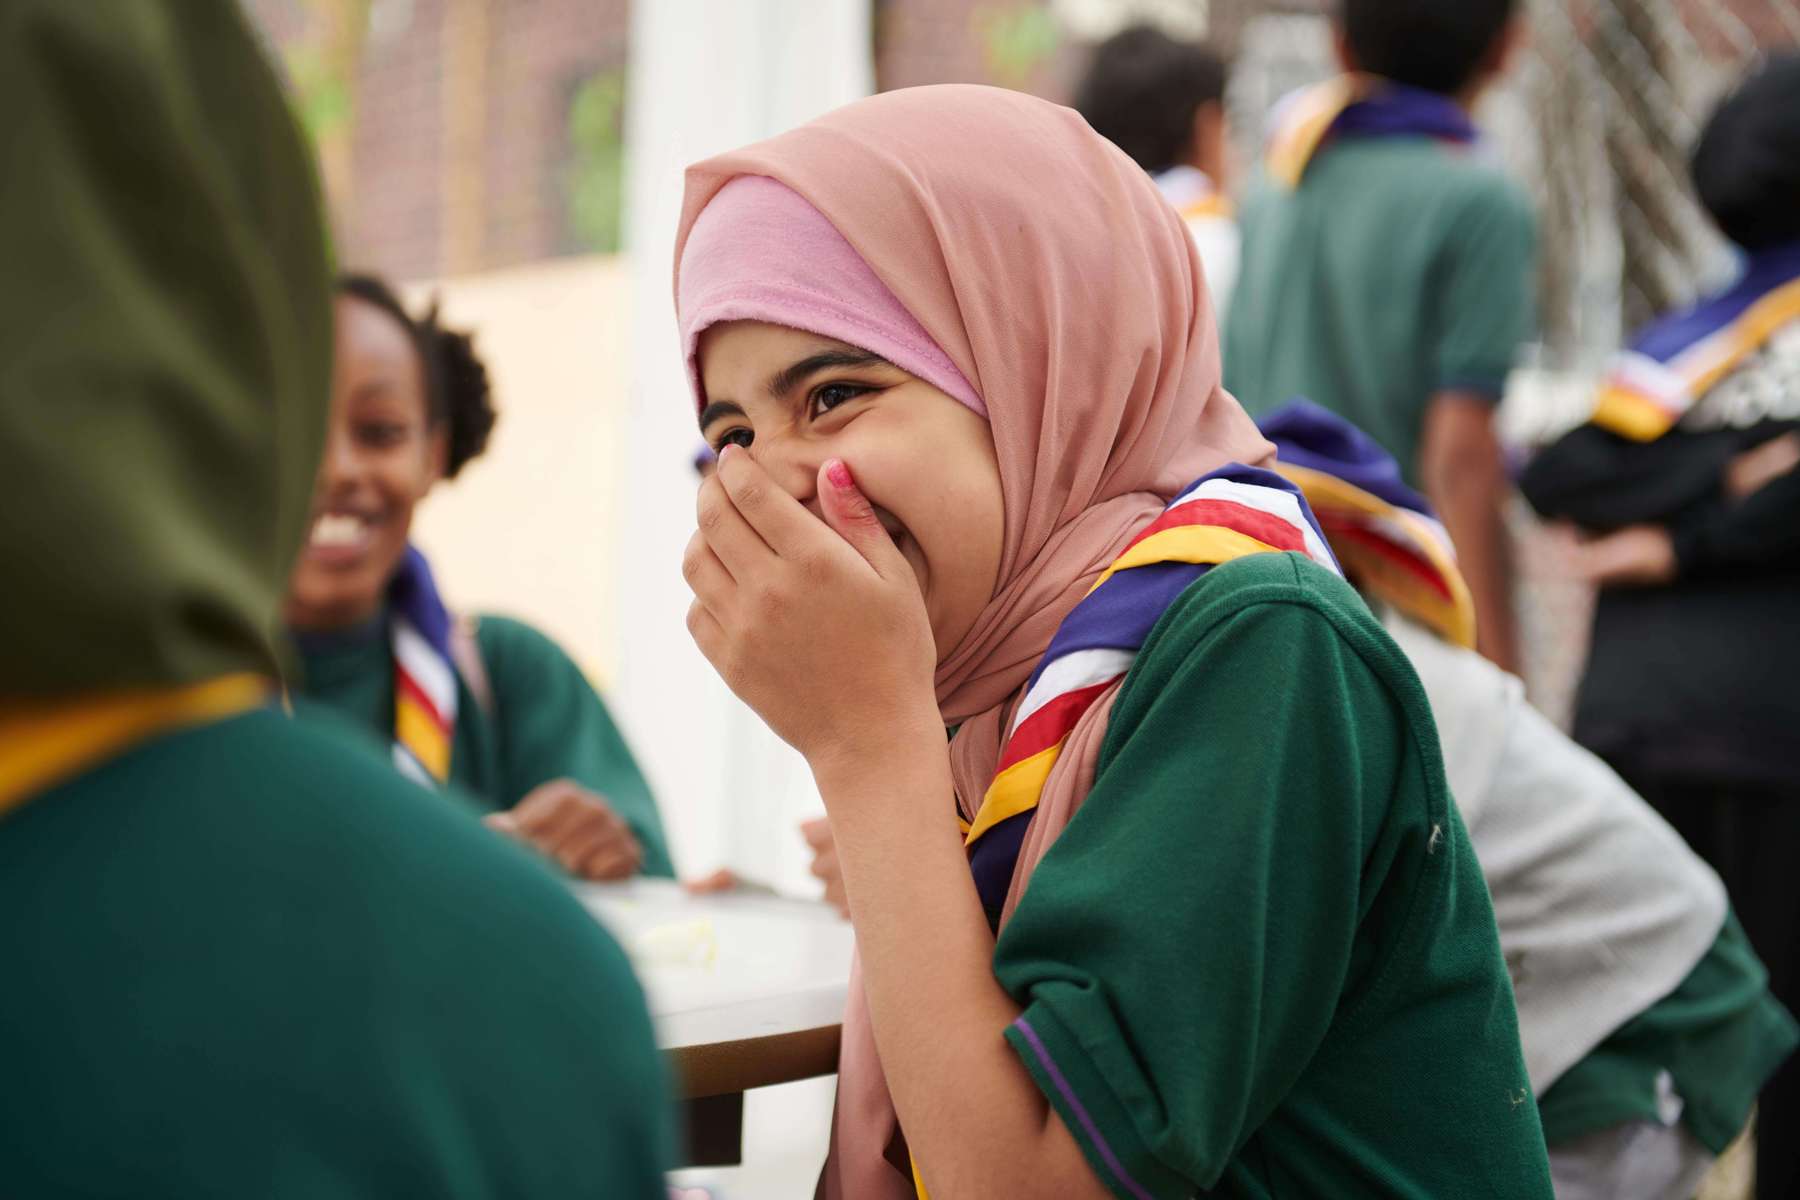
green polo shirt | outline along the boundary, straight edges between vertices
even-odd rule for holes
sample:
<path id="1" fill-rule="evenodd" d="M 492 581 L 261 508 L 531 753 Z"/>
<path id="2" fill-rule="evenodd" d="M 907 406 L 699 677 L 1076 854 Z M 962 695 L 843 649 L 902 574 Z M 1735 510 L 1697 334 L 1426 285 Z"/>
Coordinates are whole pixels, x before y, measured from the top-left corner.
<path id="1" fill-rule="evenodd" d="M 533 856 L 481 827 L 471 815 L 405 779 L 355 734 L 263 710 L 144 743 L 0 817 L 0 1063 L 0 1191 L 10 1196 L 364 1199 L 405 1196 L 487 1198 L 573 1196 L 663 1200 L 674 1139 L 667 1087 L 642 994 L 620 949 Z"/>
<path id="2" fill-rule="evenodd" d="M 1347 584 L 1299 556 L 1266 554 L 1233 561 L 1201 577 L 1160 619 L 1117 695 L 1089 797 L 1044 858 L 996 947 L 995 974 L 1025 1011 L 1006 1036 L 1107 1186 L 1122 1199 L 1182 1198 L 1207 1190 L 1240 1197 L 1551 1197 L 1546 1151 L 1519 1044 L 1514 1003 L 1481 870 L 1449 796 L 1427 699 L 1407 660 Z"/>
<path id="3" fill-rule="evenodd" d="M 630 826 L 644 851 L 643 874 L 667 877 L 674 874 L 658 812 L 648 785 L 599 695 L 562 648 L 532 627 L 504 617 L 484 616 L 478 621 L 475 637 L 491 690 L 490 704 L 481 703 L 458 671 L 458 707 L 451 761 L 451 779 L 490 812 L 510 808 L 542 782 L 569 778 L 601 796 Z M 337 712 L 388 745 L 394 730 L 395 675 L 385 616 L 349 631 L 297 637 L 300 672 L 294 683 L 297 697 Z"/>
<path id="4" fill-rule="evenodd" d="M 1679 1119 L 1713 1154 L 1722 1154 L 1744 1129 L 1762 1085 L 1797 1046 L 1796 1022 L 1768 990 L 1766 970 L 1755 954 L 1735 914 L 1728 914 L 1724 927 L 1707 954 L 1674 991 L 1613 1032 L 1601 1045 L 1557 1079 L 1540 1098 L 1540 1113 L 1549 1143 L 1558 1145 L 1611 1126 L 1633 1121 L 1670 1124 Z"/>
<path id="5" fill-rule="evenodd" d="M 1422 137 L 1353 138 L 1325 146 L 1293 191 L 1260 175 L 1242 205 L 1243 258 L 1223 336 L 1225 384 L 1254 416 L 1301 395 L 1351 420 L 1393 454 L 1414 485 L 1424 411 L 1435 392 L 1457 389 L 1497 400 L 1521 347 L 1534 333 L 1535 223 L 1528 198 L 1476 150 L 1454 149 Z"/>

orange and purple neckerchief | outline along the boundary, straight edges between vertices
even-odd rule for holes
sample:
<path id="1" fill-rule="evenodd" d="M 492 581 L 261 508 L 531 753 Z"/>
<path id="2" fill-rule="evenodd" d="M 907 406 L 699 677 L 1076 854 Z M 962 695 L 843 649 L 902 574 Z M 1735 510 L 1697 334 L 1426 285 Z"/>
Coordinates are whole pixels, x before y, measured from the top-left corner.
<path id="1" fill-rule="evenodd" d="M 1265 167 L 1271 177 L 1290 190 L 1296 188 L 1321 150 L 1334 140 L 1357 138 L 1422 137 L 1458 147 L 1475 144 L 1478 132 L 1467 112 L 1450 97 L 1364 73 L 1337 76 L 1287 97 L 1277 109 L 1265 153 Z"/>
<path id="2" fill-rule="evenodd" d="M 1024 837 L 1047 780 L 1065 741 L 1085 712 L 1128 672 L 1151 629 L 1182 592 L 1214 566 L 1252 554 L 1292 551 L 1341 575 L 1324 535 L 1298 488 L 1272 471 L 1232 464 L 1203 476 L 1138 533 L 1059 626 L 1030 680 L 1005 742 L 995 776 L 965 831 L 971 869 L 985 909 L 993 921 L 1003 906 Z"/>
<path id="3" fill-rule="evenodd" d="M 1705 393 L 1783 327 L 1800 319 L 1800 242 L 1751 254 L 1738 283 L 1690 308 L 1649 324 L 1615 359 L 1597 397 L 1591 423 L 1633 441 L 1651 442 L 1670 430 Z"/>
<path id="4" fill-rule="evenodd" d="M 1446 641 L 1468 648 L 1475 646 L 1476 622 L 1473 601 L 1455 560 L 1452 543 L 1425 498 L 1404 483 L 1395 459 L 1352 423 L 1307 400 L 1293 400 L 1263 417 L 1258 427 L 1278 447 L 1277 471 L 1299 486 L 1346 573 L 1358 587 L 1433 630 Z"/>

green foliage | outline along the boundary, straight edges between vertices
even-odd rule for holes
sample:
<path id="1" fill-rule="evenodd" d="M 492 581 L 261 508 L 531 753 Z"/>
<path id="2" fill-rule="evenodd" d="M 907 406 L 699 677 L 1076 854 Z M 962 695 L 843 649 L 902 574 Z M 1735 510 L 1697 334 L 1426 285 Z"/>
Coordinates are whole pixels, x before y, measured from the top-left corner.
<path id="1" fill-rule="evenodd" d="M 1061 33 L 1055 17 L 1048 7 L 1038 3 L 1023 2 L 1003 5 L 983 5 L 971 14 L 971 30 L 980 41 L 986 68 L 995 82 L 1011 87 L 1022 87 L 1036 68 L 1054 54 L 1060 45 Z"/>
<path id="2" fill-rule="evenodd" d="M 568 227 L 580 249 L 611 254 L 620 248 L 624 169 L 623 111 L 625 95 L 625 78 L 623 68 L 611 68 L 594 73 L 581 83 L 572 94 L 567 116 L 568 155 L 564 183 Z"/>

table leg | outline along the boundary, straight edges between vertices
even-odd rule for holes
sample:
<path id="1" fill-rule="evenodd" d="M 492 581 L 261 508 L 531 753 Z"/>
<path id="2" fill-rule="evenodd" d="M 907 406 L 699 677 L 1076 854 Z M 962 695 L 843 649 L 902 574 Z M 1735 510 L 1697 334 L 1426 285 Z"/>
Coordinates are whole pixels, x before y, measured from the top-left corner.
<path id="1" fill-rule="evenodd" d="M 744 1093 L 737 1092 L 682 1100 L 682 1120 L 685 1136 L 684 1166 L 735 1166 L 741 1164 Z"/>

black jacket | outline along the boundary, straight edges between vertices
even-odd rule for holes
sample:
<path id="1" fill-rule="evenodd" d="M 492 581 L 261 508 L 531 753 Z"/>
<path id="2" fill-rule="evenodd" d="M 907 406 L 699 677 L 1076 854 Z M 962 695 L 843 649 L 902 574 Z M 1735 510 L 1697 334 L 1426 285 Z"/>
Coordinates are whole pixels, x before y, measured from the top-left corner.
<path id="1" fill-rule="evenodd" d="M 1637 443 L 1590 425 L 1579 428 L 1545 450 L 1526 468 L 1519 485 L 1537 512 L 1600 532 L 1647 521 L 1670 529 L 1678 561 L 1677 579 L 1667 586 L 1603 588 L 1597 602 L 1589 661 L 1577 702 L 1575 736 L 1605 758 L 1660 775 L 1721 783 L 1800 784 L 1800 471 L 1791 471 L 1742 501 L 1724 497 L 1723 472 L 1733 456 L 1797 427 L 1800 422 L 1766 421 L 1750 429 L 1692 433 L 1678 429 L 1650 443 Z"/>

